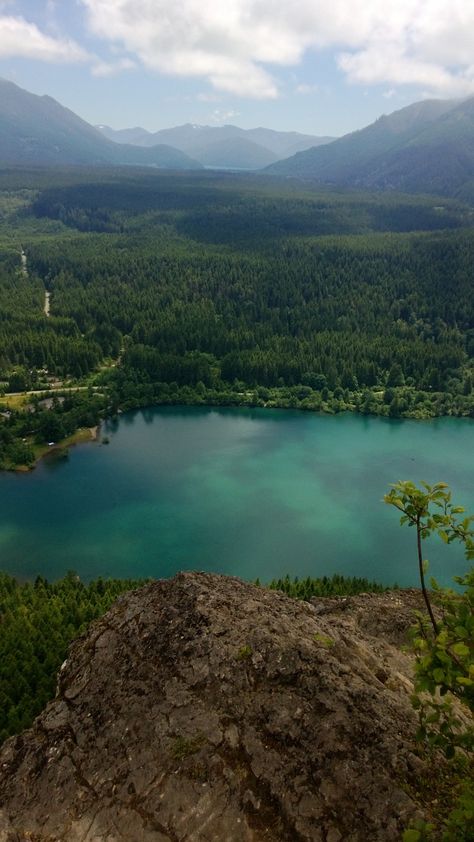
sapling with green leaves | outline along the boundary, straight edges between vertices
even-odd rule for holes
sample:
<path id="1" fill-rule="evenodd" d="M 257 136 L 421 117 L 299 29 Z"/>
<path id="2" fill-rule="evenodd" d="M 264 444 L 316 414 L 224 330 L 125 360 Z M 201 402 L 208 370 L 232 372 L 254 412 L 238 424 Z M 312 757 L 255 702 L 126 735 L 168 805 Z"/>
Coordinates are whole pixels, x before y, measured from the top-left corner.
<path id="1" fill-rule="evenodd" d="M 420 483 L 423 487 L 418 489 L 412 481 L 400 481 L 394 485 L 384 499 L 386 503 L 393 505 L 403 513 L 400 521 L 402 525 L 406 523 L 416 529 L 418 564 L 421 586 L 428 613 L 434 633 L 438 635 L 439 631 L 426 586 L 425 577 L 428 567 L 428 561 L 423 559 L 422 542 L 434 532 L 447 544 L 457 540 L 464 543 L 467 559 L 474 559 L 474 533 L 470 526 L 474 520 L 474 516 L 462 518 L 458 517 L 466 510 L 461 506 L 454 506 L 451 501 L 451 493 L 446 483 L 441 482 L 431 486 L 424 482 Z"/>
<path id="2" fill-rule="evenodd" d="M 400 524 L 407 524 L 416 530 L 417 556 L 421 587 L 429 618 L 429 624 L 420 616 L 419 634 L 415 639 L 415 647 L 419 654 L 417 666 L 417 688 L 434 694 L 438 689 L 442 696 L 449 691 L 468 704 L 472 712 L 474 699 L 474 567 L 466 575 L 454 578 L 460 590 L 441 588 L 433 578 L 430 582 L 434 598 L 440 609 L 441 617 L 436 619 L 431 597 L 426 586 L 425 576 L 428 568 L 428 562 L 423 556 L 423 542 L 432 534 L 437 534 L 447 545 L 459 540 L 464 546 L 465 555 L 468 560 L 474 559 L 474 516 L 465 516 L 464 507 L 452 505 L 450 488 L 443 482 L 432 485 L 423 482 L 420 489 L 412 481 L 399 481 L 384 498 L 385 502 L 394 506 L 402 513 Z"/>
<path id="3" fill-rule="evenodd" d="M 447 842 L 467 842 L 474 839 L 474 786 L 472 780 L 472 753 L 474 749 L 474 730 L 472 720 L 474 709 L 474 566 L 463 576 L 454 577 L 459 589 L 441 588 L 434 578 L 430 580 L 431 595 L 426 585 L 427 560 L 423 558 L 423 542 L 432 534 L 438 535 L 444 543 L 462 542 L 467 560 L 474 560 L 474 516 L 465 516 L 464 507 L 452 505 L 450 488 L 444 483 L 429 485 L 423 482 L 420 489 L 412 481 L 402 481 L 395 484 L 384 498 L 385 502 L 396 507 L 401 513 L 401 523 L 415 528 L 418 566 L 421 586 L 428 616 L 419 613 L 418 626 L 413 638 L 417 659 L 415 673 L 415 691 L 412 701 L 419 714 L 418 738 L 429 748 L 442 750 L 448 759 L 456 758 L 465 770 L 464 780 L 455 808 L 444 821 L 441 836 L 437 835 L 432 825 L 421 822 L 406 831 L 403 837 L 404 842 L 420 842 L 435 838 Z M 453 705 L 453 696 L 462 704 Z"/>

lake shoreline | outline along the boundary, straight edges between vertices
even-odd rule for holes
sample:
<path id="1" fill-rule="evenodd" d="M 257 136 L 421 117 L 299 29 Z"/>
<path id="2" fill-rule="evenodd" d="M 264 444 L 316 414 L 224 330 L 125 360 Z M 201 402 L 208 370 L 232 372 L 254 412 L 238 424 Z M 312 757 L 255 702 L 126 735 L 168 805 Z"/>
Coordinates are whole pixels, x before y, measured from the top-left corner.
<path id="1" fill-rule="evenodd" d="M 45 575 L 51 579 L 73 569 L 83 578 L 103 575 L 165 578 L 180 569 L 201 569 L 265 581 L 283 576 L 358 575 L 390 585 L 396 582 L 402 587 L 415 585 L 409 537 L 399 529 L 398 518 L 382 503 L 383 495 L 397 479 L 448 483 L 467 512 L 474 509 L 472 486 L 472 424 L 461 424 L 458 419 L 437 419 L 427 425 L 341 413 L 336 419 L 323 413 L 270 411 L 255 408 L 185 407 L 176 405 L 122 413 L 103 424 L 97 449 L 79 447 L 67 458 L 45 458 L 28 477 L 5 472 L 0 477 L 0 544 L 5 572 L 27 577 Z M 440 543 L 429 548 L 430 572 L 442 581 L 449 577 L 451 556 L 453 575 L 461 569 L 456 546 L 444 562 L 445 547 Z M 83 439 L 91 441 L 89 429 Z"/>
<path id="2" fill-rule="evenodd" d="M 35 459 L 34 463 L 30 465 L 16 465 L 4 470 L 14 473 L 31 473 L 43 459 L 53 455 L 66 457 L 70 447 L 74 447 L 78 445 L 94 443 L 98 441 L 101 427 L 99 424 L 92 427 L 80 428 L 74 433 L 66 438 L 54 444 L 42 445 L 37 445 Z"/>
<path id="3" fill-rule="evenodd" d="M 319 407 L 301 406 L 292 406 L 285 402 L 264 402 L 249 393 L 244 396 L 248 399 L 238 403 L 232 402 L 210 402 L 197 400 L 181 401 L 162 400 L 153 403 L 139 404 L 118 409 L 119 416 L 127 412 L 142 411 L 164 407 L 216 409 L 257 409 L 286 411 L 290 410 L 299 412 L 303 415 L 311 414 L 325 416 L 356 415 L 368 418 L 382 418 L 388 420 L 427 422 L 443 418 L 452 418 L 474 420 L 470 415 L 434 415 L 425 413 L 413 416 L 391 417 L 388 413 L 380 412 L 362 412 L 357 405 L 351 404 L 337 410 L 326 403 Z M 69 448 L 77 445 L 98 442 L 102 424 L 114 419 L 115 415 L 104 417 L 98 425 L 86 428 L 80 428 L 74 433 L 53 445 L 37 445 L 35 460 L 31 465 L 14 465 L 8 468 L 0 469 L 0 475 L 3 471 L 18 473 L 31 473 L 43 459 L 53 454 L 66 456 Z"/>
<path id="4" fill-rule="evenodd" d="M 333 392 L 325 388 L 319 391 L 304 385 L 287 387 L 279 386 L 269 387 L 257 386 L 247 387 L 241 382 L 233 388 L 205 386 L 202 382 L 192 386 L 163 383 L 144 384 L 132 393 L 126 388 L 118 395 L 113 410 L 110 405 L 110 393 L 106 383 L 100 383 L 100 378 L 86 385 L 50 390 L 46 400 L 56 397 L 60 402 L 71 392 L 81 393 L 92 389 L 95 396 L 102 398 L 102 406 L 93 408 L 96 422 L 106 421 L 117 413 L 140 409 L 145 411 L 163 406 L 192 407 L 297 410 L 302 413 L 333 416 L 345 413 L 366 417 L 377 417 L 392 419 L 425 421 L 437 418 L 474 418 L 474 392 L 472 397 L 442 392 L 420 392 L 412 385 L 388 387 L 379 385 L 366 389 L 344 390 L 338 386 Z M 30 451 L 27 456 L 23 453 L 1 462 L 0 474 L 4 471 L 29 472 L 51 451 L 49 442 L 35 445 L 35 431 L 21 433 L 27 438 L 15 438 L 17 445 L 26 444 Z M 64 440 L 55 443 L 55 453 L 67 451 L 68 446 L 91 440 L 80 429 Z M 13 405 L 20 411 L 25 408 L 30 394 L 44 394 L 40 391 L 13 395 Z M 12 408 L 8 394 L 0 404 L 6 418 Z M 62 418 L 58 411 L 58 422 Z"/>

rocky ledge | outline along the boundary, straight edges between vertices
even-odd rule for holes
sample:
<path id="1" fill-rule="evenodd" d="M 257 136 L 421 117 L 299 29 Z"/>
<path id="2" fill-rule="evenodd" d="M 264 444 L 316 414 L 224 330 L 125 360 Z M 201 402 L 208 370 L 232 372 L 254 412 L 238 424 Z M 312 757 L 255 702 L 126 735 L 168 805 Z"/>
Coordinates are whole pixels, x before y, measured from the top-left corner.
<path id="1" fill-rule="evenodd" d="M 238 580 L 214 575 L 185 573 L 125 595 L 73 645 L 59 676 L 57 695 L 27 732 L 6 742 L 0 754 L 0 842 L 268 842 L 382 842 L 400 839 L 402 829 L 420 810 L 413 797 L 415 779 L 424 770 L 412 747 L 417 722 L 410 705 L 412 661 L 399 649 L 420 599 L 414 590 L 304 603 Z"/>

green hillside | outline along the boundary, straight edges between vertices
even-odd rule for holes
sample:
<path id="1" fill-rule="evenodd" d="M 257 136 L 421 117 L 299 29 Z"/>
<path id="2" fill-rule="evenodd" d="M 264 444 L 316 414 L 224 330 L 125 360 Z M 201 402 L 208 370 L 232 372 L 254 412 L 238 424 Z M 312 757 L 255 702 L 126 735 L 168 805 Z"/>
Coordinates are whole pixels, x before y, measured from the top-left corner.
<path id="1" fill-rule="evenodd" d="M 284 161 L 277 162 L 266 170 L 271 173 L 314 180 L 324 183 L 369 189 L 432 193 L 449 196 L 459 196 L 469 201 L 474 198 L 471 182 L 474 176 L 474 98 L 462 102 L 429 100 L 409 106 L 388 116 L 384 116 L 368 127 L 345 136 L 330 144 L 300 153 Z"/>
<path id="2" fill-rule="evenodd" d="M 165 144 L 148 149 L 114 143 L 104 137 L 94 128 L 49 96 L 36 96 L 5 80 L 0 80 L 0 166 L 13 165 L 59 165 L 63 164 L 86 165 L 126 164 L 133 165 L 143 165 L 181 169 L 199 169 L 202 165 L 190 158 L 184 153 Z"/>

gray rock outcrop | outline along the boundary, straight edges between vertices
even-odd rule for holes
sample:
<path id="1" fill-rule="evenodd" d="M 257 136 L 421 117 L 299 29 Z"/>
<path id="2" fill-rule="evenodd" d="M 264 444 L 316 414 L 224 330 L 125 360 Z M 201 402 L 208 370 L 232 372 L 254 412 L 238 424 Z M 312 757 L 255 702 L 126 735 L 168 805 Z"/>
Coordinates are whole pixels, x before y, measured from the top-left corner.
<path id="1" fill-rule="evenodd" d="M 410 794 L 422 763 L 412 750 L 416 719 L 410 705 L 411 661 L 399 648 L 418 602 L 416 591 L 369 594 L 342 600 L 315 600 L 310 605 L 232 578 L 188 572 L 125 595 L 73 645 L 59 676 L 57 696 L 24 734 L 8 740 L 0 753 L 0 842 L 284 842 L 392 842 L 420 810 Z"/>

